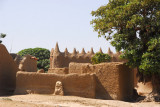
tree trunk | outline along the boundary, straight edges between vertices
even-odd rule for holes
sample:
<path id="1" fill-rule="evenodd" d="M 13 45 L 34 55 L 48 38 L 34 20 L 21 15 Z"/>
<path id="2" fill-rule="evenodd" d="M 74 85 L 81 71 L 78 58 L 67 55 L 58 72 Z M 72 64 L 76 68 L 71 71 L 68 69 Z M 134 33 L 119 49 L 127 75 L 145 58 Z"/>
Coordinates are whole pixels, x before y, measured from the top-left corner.
<path id="1" fill-rule="evenodd" d="M 152 85 L 152 92 L 146 96 L 146 99 L 145 97 L 144 101 L 149 102 L 156 101 L 154 102 L 159 102 L 160 100 L 160 75 L 158 74 L 153 74 L 151 79 Z"/>
<path id="2" fill-rule="evenodd" d="M 158 75 L 154 74 L 152 77 L 152 83 L 153 89 L 152 93 L 156 93 L 154 94 L 159 93 L 160 93 L 160 75 L 156 74 Z"/>

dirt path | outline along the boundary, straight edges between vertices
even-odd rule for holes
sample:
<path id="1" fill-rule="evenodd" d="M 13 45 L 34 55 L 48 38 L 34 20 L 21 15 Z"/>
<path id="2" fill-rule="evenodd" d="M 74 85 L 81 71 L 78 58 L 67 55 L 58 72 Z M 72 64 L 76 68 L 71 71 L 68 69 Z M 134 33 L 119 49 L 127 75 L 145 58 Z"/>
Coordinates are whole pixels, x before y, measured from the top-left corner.
<path id="1" fill-rule="evenodd" d="M 160 102 L 159 104 L 157 103 L 152 102 L 150 103 L 130 103 L 121 101 L 111 100 L 104 100 L 94 99 L 84 98 L 72 96 L 60 96 L 46 95 L 42 95 L 30 94 L 28 95 L 16 95 L 12 96 L 0 97 L 0 107 L 160 107 Z"/>

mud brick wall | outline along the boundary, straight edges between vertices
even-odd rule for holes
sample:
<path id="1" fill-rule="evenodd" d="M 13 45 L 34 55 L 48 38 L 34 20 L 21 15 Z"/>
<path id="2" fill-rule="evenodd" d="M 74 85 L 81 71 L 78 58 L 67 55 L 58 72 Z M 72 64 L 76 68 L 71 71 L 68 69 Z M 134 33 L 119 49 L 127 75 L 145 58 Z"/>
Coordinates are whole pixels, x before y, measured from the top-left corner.
<path id="1" fill-rule="evenodd" d="M 30 55 L 25 55 L 21 61 L 20 60 L 19 69 L 20 71 L 33 72 L 37 72 L 37 60 L 31 57 L 34 57 Z"/>
<path id="2" fill-rule="evenodd" d="M 23 72 L 19 71 L 17 74 L 17 76 L 16 89 L 15 94 L 25 94 L 29 93 L 42 94 L 53 94 L 54 92 L 55 84 L 57 81 L 61 81 L 63 86 L 64 94 L 64 95 L 68 95 L 84 97 L 91 98 L 95 98 L 95 75 L 91 74 L 73 74 L 63 75 L 51 73 L 45 73 Z"/>
<path id="3" fill-rule="evenodd" d="M 77 51 L 76 50 L 74 47 L 73 53 L 69 53 L 67 47 L 64 52 L 61 52 L 59 49 L 58 43 L 57 43 L 54 50 L 52 47 L 50 55 L 50 69 L 55 68 L 60 68 L 69 67 L 69 63 L 73 62 L 82 63 L 92 63 L 91 60 L 91 59 L 95 54 L 93 50 L 93 48 L 90 49 L 92 50 L 86 53 L 84 49 L 84 47 L 81 52 Z M 124 62 L 127 60 L 121 59 L 119 57 L 121 54 L 121 52 L 119 52 L 113 53 L 110 49 L 109 47 L 108 50 L 107 55 L 108 53 L 111 57 L 111 62 Z M 99 51 L 101 53 L 103 53 L 101 47 Z"/>
<path id="4" fill-rule="evenodd" d="M 5 46 L 1 44 L 0 45 L 0 95 L 4 95 L 13 94 L 14 90 L 15 90 L 16 80 L 16 72 L 18 71 L 18 67 L 11 56 L 8 52 Z"/>
<path id="5" fill-rule="evenodd" d="M 48 69 L 48 73 L 52 73 L 61 74 L 68 74 L 69 70 L 68 68 L 51 68 L 53 69 Z"/>
<path id="6" fill-rule="evenodd" d="M 134 75 L 131 69 L 128 68 L 124 63 L 120 62 L 111 62 L 109 63 L 105 63 L 97 64 L 93 65 L 88 63 L 89 64 L 77 63 L 70 63 L 69 68 L 69 73 L 76 73 L 80 74 L 89 73 L 95 73 L 97 77 L 96 82 L 96 98 L 108 99 L 123 100 L 128 100 L 132 97 L 133 93 L 134 83 L 133 75 Z"/>

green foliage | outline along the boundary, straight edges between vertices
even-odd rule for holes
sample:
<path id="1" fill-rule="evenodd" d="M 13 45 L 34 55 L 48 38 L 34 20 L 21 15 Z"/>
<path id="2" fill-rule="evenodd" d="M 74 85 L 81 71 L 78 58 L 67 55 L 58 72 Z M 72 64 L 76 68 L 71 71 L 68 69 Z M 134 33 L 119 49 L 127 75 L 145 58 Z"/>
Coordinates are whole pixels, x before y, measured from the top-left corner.
<path id="1" fill-rule="evenodd" d="M 129 60 L 127 64 L 132 67 L 137 67 L 139 72 L 140 73 L 144 75 L 150 75 L 160 73 L 160 0 L 109 0 L 109 3 L 106 5 L 101 7 L 95 11 L 92 11 L 92 15 L 96 18 L 91 21 L 91 24 L 93 24 L 94 30 L 98 32 L 99 36 L 99 37 L 104 36 L 106 39 L 111 41 L 111 44 L 115 47 L 117 51 L 123 51 L 123 53 L 122 57 Z"/>
<path id="2" fill-rule="evenodd" d="M 103 62 L 108 62 L 112 59 L 111 58 L 108 54 L 104 54 L 99 52 L 100 53 L 96 53 L 92 58 L 91 61 L 93 64 L 97 64 Z"/>
<path id="3" fill-rule="evenodd" d="M 20 50 L 22 51 L 18 52 L 18 55 L 22 56 L 22 57 L 28 54 L 36 57 L 37 58 L 38 58 L 37 64 L 37 68 L 40 69 L 45 69 L 43 70 L 47 71 L 49 67 L 49 62 L 50 64 L 49 60 L 50 56 L 50 51 L 48 49 L 42 48 L 27 48 L 29 49 Z"/>
<path id="4" fill-rule="evenodd" d="M 1 33 L 0 35 L 0 39 L 6 37 L 6 34 Z M 0 40 L 0 43 L 2 43 L 2 40 Z"/>

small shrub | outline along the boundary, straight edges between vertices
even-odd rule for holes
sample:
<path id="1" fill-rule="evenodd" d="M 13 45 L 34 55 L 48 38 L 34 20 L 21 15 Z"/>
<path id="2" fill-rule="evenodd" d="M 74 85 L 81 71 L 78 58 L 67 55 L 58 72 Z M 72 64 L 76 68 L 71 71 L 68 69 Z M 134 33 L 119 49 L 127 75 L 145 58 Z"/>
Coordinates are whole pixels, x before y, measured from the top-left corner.
<path id="1" fill-rule="evenodd" d="M 111 58 L 108 54 L 104 54 L 99 52 L 100 53 L 96 53 L 91 59 L 91 62 L 94 64 L 98 64 L 102 62 L 110 62 Z"/>

